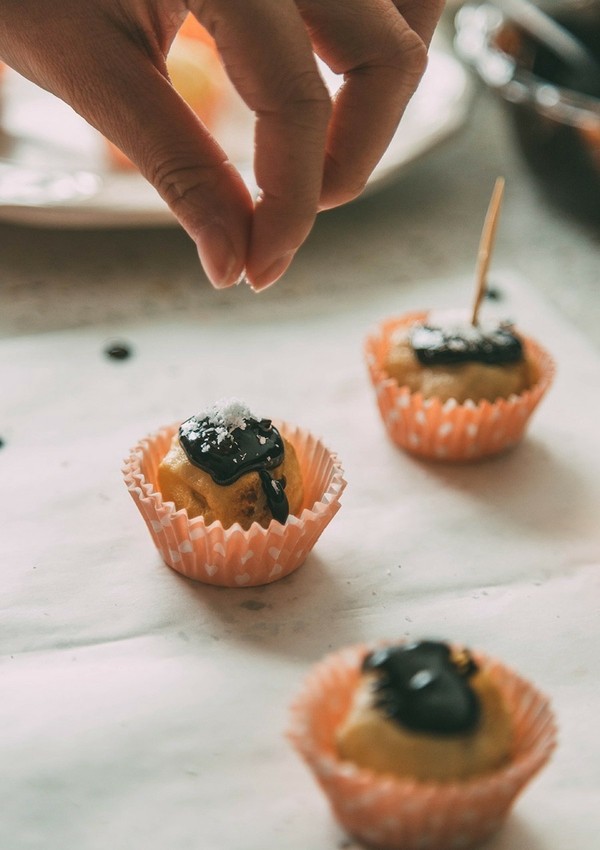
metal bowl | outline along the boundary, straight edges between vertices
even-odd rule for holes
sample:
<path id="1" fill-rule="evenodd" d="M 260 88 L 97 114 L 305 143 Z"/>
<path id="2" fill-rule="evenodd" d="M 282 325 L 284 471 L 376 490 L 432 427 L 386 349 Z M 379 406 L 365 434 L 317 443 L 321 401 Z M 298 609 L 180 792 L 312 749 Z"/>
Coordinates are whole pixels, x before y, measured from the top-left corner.
<path id="1" fill-rule="evenodd" d="M 503 99 L 524 157 L 550 197 L 561 205 L 580 216 L 600 222 L 600 98 L 568 87 L 565 83 L 566 76 L 546 49 L 508 20 L 498 8 L 488 3 L 463 6 L 456 17 L 455 48 L 460 57 L 474 67 L 482 81 Z M 589 4 L 591 10 L 571 9 L 573 22 L 565 20 L 569 28 L 586 40 L 589 46 L 600 54 L 600 6 Z"/>

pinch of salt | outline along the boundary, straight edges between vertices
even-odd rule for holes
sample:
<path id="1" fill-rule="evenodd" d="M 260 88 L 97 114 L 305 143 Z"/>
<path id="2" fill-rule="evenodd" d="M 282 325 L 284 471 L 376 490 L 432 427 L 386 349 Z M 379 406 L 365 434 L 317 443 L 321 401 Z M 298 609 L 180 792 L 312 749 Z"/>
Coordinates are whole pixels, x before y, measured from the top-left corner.
<path id="1" fill-rule="evenodd" d="M 461 310 L 431 310 L 423 323 L 430 327 L 440 328 L 448 334 L 456 336 L 468 341 L 476 342 L 481 339 L 497 332 L 499 328 L 506 330 L 511 329 L 515 324 L 507 318 L 489 318 L 485 320 L 480 320 L 476 326 L 472 324 L 467 313 Z"/>
<path id="2" fill-rule="evenodd" d="M 211 406 L 197 414 L 196 419 L 201 420 L 205 420 L 217 427 L 225 428 L 227 434 L 236 428 L 244 429 L 248 426 L 246 420 L 255 418 L 248 407 L 242 402 L 234 398 L 220 399 Z"/>
<path id="3" fill-rule="evenodd" d="M 215 429 L 217 444 L 222 443 L 229 435 L 229 431 L 223 427 L 217 426 Z"/>

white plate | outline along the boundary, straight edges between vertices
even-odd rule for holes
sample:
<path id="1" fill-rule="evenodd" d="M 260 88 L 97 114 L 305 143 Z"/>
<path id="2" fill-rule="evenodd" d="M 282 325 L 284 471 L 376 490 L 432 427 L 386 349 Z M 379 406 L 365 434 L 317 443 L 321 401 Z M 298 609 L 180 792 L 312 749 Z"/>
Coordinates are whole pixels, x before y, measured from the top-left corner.
<path id="1" fill-rule="evenodd" d="M 128 173 L 111 169 L 102 137 L 65 104 L 9 70 L 4 81 L 2 132 L 0 136 L 0 219 L 41 226 L 98 227 L 160 226 L 177 224 L 173 215 L 154 189 L 137 173 Z M 389 181 L 398 171 L 448 137 L 464 123 L 470 106 L 472 88 L 468 74 L 454 57 L 436 48 L 431 50 L 428 69 L 387 151 L 376 168 L 366 189 L 370 191 Z M 216 135 L 252 190 L 255 186 L 252 168 L 252 116 L 236 100 L 226 111 Z"/>

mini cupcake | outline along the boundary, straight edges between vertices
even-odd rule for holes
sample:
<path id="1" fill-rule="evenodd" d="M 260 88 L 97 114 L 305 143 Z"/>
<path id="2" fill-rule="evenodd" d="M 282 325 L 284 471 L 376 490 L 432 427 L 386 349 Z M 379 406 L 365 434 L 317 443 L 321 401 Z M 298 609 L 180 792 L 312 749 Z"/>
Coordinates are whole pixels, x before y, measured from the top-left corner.
<path id="1" fill-rule="evenodd" d="M 531 415 L 552 381 L 555 369 L 551 356 L 534 340 L 520 333 L 508 322 L 489 322 L 473 324 L 455 313 L 415 312 L 383 321 L 366 339 L 365 353 L 380 412 L 389 436 L 397 445 L 411 453 L 425 458 L 457 461 L 472 460 L 496 454 L 515 445 L 522 437 Z"/>
<path id="2" fill-rule="evenodd" d="M 309 765 L 329 799 L 336 818 L 351 835 L 370 846 L 390 850 L 443 850 L 475 847 L 498 829 L 519 792 L 547 761 L 555 745 L 556 727 L 547 700 L 523 679 L 495 660 L 433 640 L 419 643 L 352 647 L 327 657 L 310 674 L 292 707 L 291 742 Z"/>
<path id="3" fill-rule="evenodd" d="M 480 322 L 479 313 L 487 288 L 486 281 L 506 182 L 500 176 L 495 182 L 479 245 L 474 303 L 469 317 L 449 313 L 436 315 L 428 312 L 413 313 L 384 321 L 366 340 L 366 357 L 380 412 L 390 438 L 402 448 L 423 458 L 455 461 L 472 460 L 496 454 L 515 445 L 522 437 L 529 418 L 550 384 L 554 374 L 554 362 L 538 343 L 518 332 L 510 322 Z"/>
<path id="4" fill-rule="evenodd" d="M 234 587 L 264 584 L 283 577 L 300 566 L 337 510 L 345 482 L 337 457 L 307 431 L 282 423 L 277 426 L 269 420 L 256 417 L 242 402 L 227 398 L 182 423 L 163 428 L 140 442 L 127 458 L 123 471 L 127 486 L 166 564 L 184 575 L 211 584 Z"/>

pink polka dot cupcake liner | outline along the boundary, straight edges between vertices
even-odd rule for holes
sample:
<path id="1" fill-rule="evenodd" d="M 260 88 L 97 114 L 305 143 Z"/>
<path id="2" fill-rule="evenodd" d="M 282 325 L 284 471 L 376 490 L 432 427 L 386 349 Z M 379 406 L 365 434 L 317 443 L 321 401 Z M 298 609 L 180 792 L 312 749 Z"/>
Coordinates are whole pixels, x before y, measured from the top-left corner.
<path id="1" fill-rule="evenodd" d="M 335 733 L 348 712 L 359 681 L 362 660 L 373 647 L 353 646 L 327 657 L 312 670 L 292 706 L 288 738 L 308 765 L 329 800 L 335 818 L 349 834 L 368 846 L 385 850 L 466 850 L 477 846 L 500 828 L 518 794 L 549 759 L 556 745 L 556 725 L 548 700 L 529 683 L 499 662 L 474 652 L 475 659 L 486 668 L 503 695 L 513 720 L 513 747 L 509 763 L 493 772 L 465 781 L 439 783 L 402 779 L 389 774 L 380 774 L 340 759 L 336 752 Z"/>
<path id="2" fill-rule="evenodd" d="M 284 525 L 274 521 L 265 529 L 256 522 L 246 531 L 237 523 L 226 529 L 219 521 L 207 525 L 201 516 L 189 520 L 186 509 L 177 511 L 173 502 L 164 502 L 156 484 L 158 466 L 168 451 L 173 437 L 179 427 L 178 423 L 161 429 L 140 441 L 132 450 L 123 467 L 124 480 L 130 494 L 143 517 L 157 549 L 168 566 L 191 579 L 218 586 L 239 587 L 267 584 L 288 575 L 302 565 L 324 530 L 339 509 L 341 495 L 346 485 L 339 459 L 318 439 L 303 429 L 283 423 L 275 423 L 284 437 L 292 443 L 296 451 L 303 478 L 304 498 L 303 508 L 299 516 L 290 515 Z"/>
<path id="3" fill-rule="evenodd" d="M 444 461 L 470 461 L 497 454 L 514 446 L 522 439 L 532 413 L 551 384 L 555 374 L 555 365 L 551 356 L 532 338 L 523 337 L 525 356 L 532 365 L 537 378 L 533 386 L 522 393 L 491 403 L 485 400 L 476 403 L 470 400 L 460 403 L 453 399 L 444 401 L 434 398 L 424 398 L 421 393 L 412 393 L 408 387 L 399 385 L 385 370 L 385 363 L 396 332 L 424 319 L 427 313 L 421 311 L 386 320 L 368 335 L 365 344 L 365 355 L 379 410 L 388 435 L 394 443 L 411 454 L 429 459 Z"/>

